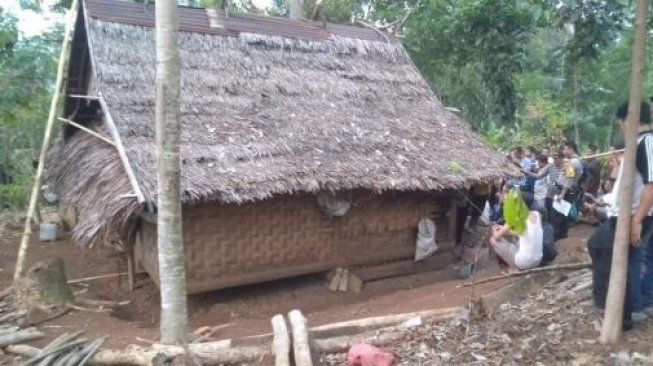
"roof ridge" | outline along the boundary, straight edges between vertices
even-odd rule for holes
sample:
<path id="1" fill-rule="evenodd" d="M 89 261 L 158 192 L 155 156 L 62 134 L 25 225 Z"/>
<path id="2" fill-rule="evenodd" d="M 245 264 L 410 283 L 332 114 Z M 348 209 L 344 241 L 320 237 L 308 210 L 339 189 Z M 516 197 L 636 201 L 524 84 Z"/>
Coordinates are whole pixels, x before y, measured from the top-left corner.
<path id="1" fill-rule="evenodd" d="M 230 11 L 227 15 L 224 10 L 179 6 L 178 18 L 180 30 L 184 31 L 229 36 L 235 36 L 241 33 L 255 33 L 279 36 L 290 38 L 316 40 L 326 40 L 333 36 L 384 42 L 399 42 L 391 34 L 373 29 L 347 25 L 320 22 L 307 19 L 301 20 L 258 14 Z M 150 27 L 154 27 L 154 4 L 147 5 L 133 1 L 113 0 L 84 0 L 84 7 L 89 17 L 104 21 L 136 25 Z M 210 15 L 209 10 L 216 15 Z"/>

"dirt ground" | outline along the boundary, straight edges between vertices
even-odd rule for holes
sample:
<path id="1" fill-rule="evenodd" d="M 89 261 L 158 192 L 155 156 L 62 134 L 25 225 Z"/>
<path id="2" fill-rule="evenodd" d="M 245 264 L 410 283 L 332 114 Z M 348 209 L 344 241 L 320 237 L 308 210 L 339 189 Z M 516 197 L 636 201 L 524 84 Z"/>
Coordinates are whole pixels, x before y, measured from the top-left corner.
<path id="1" fill-rule="evenodd" d="M 470 288 L 457 288 L 462 281 L 456 278 L 456 266 L 454 262 L 446 268 L 437 271 L 367 283 L 361 293 L 334 293 L 325 288 L 324 274 L 303 277 L 197 295 L 189 298 L 190 323 L 193 329 L 203 326 L 227 325 L 213 337 L 220 338 L 266 333 L 270 331 L 269 318 L 277 313 L 284 313 L 297 308 L 307 315 L 310 326 L 364 317 L 466 305 L 470 299 Z M 46 343 L 63 332 L 84 329 L 88 337 L 110 335 L 106 347 L 120 348 L 130 344 L 141 344 L 146 340 L 156 340 L 158 332 L 158 289 L 146 275 L 137 275 L 135 291 L 130 293 L 125 279 L 92 281 L 85 287 L 77 286 L 73 288 L 79 296 L 87 299 L 130 300 L 130 304 L 110 313 L 74 312 L 40 326 L 48 334 L 46 339 L 35 345 Z M 126 264 L 122 256 L 110 249 L 81 250 L 65 240 L 52 243 L 41 243 L 36 239 L 31 242 L 28 258 L 31 263 L 53 257 L 63 258 L 68 279 L 73 279 L 125 271 Z M 21 230 L 20 224 L 0 222 L 0 289 L 10 286 Z M 558 243 L 562 261 L 585 259 L 585 242 L 593 227 L 580 225 L 571 229 L 570 238 Z M 506 284 L 510 279 L 476 286 L 476 294 L 492 291 Z M 477 273 L 478 278 L 496 274 L 499 268 L 492 266 Z"/>

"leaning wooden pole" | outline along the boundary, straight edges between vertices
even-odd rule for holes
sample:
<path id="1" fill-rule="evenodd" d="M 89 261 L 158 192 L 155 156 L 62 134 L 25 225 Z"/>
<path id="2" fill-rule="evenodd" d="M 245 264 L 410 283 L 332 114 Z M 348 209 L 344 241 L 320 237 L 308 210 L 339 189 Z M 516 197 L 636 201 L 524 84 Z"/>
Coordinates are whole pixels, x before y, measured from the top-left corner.
<path id="1" fill-rule="evenodd" d="M 624 301 L 626 294 L 628 250 L 630 243 L 631 219 L 631 208 L 637 144 L 637 137 L 642 97 L 642 81 L 645 65 L 645 56 L 648 0 L 638 0 L 636 5 L 635 34 L 632 56 L 632 63 L 628 114 L 624 129 L 625 150 L 624 154 L 622 178 L 619 189 L 619 211 L 613 250 L 609 287 L 606 302 L 605 313 L 600 338 L 601 343 L 617 343 L 621 336 L 623 321 Z"/>
<path id="2" fill-rule="evenodd" d="M 64 85 L 64 78 L 67 70 L 68 62 L 68 56 L 72 40 L 73 32 L 78 9 L 78 0 L 73 0 L 68 16 L 58 64 L 56 80 L 52 98 L 37 169 L 35 176 L 29 203 L 25 225 L 19 248 L 14 275 L 14 281 L 16 281 L 24 275 L 26 270 L 25 266 L 27 250 L 32 232 L 32 218 L 35 214 L 44 170 L 44 166 L 49 148 L 53 130 L 53 126 L 58 114 L 57 110 Z"/>

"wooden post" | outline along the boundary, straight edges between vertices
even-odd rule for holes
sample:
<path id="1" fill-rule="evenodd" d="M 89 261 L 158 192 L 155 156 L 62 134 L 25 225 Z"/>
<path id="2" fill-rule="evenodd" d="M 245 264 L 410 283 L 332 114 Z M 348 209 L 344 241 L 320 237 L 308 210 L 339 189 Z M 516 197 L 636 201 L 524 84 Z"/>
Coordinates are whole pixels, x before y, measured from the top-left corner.
<path id="1" fill-rule="evenodd" d="M 41 189 L 44 166 L 49 148 L 52 135 L 53 125 L 58 113 L 57 109 L 64 84 L 63 80 L 67 71 L 68 65 L 69 54 L 78 8 L 78 0 L 73 0 L 67 21 L 59 59 L 56 79 L 48 117 L 46 124 L 43 141 L 33 185 L 27 215 L 25 221 L 25 225 L 20 244 L 18 253 L 14 275 L 14 281 L 16 281 L 24 275 L 26 270 L 26 256 L 30 238 L 32 233 L 32 219 L 35 215 L 39 194 Z"/>
<path id="2" fill-rule="evenodd" d="M 129 291 L 133 293 L 134 285 L 134 274 L 135 272 L 134 267 L 135 269 L 134 260 L 134 247 L 132 244 L 128 244 L 125 249 L 126 251 L 127 267 L 128 279 Z"/>
<path id="3" fill-rule="evenodd" d="M 628 247 L 630 243 L 631 223 L 631 208 L 637 144 L 637 137 L 640 115 L 640 107 L 642 99 L 642 79 L 645 66 L 645 56 L 648 0 L 638 0 L 636 7 L 635 30 L 635 37 L 632 54 L 632 63 L 630 87 L 629 109 L 624 128 L 625 151 L 624 153 L 622 177 L 619 189 L 619 212 L 614 243 L 609 286 L 606 300 L 605 315 L 601 334 L 599 339 L 601 343 L 617 343 L 621 337 L 627 276 Z"/>

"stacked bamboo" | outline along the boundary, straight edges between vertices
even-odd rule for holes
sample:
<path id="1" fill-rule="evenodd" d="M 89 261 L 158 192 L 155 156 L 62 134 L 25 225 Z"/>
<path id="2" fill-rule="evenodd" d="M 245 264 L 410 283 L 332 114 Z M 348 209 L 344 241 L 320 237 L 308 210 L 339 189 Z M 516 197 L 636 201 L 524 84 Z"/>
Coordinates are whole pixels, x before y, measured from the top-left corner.
<path id="1" fill-rule="evenodd" d="M 64 333 L 42 349 L 35 355 L 22 364 L 25 366 L 36 365 L 67 366 L 82 366 L 88 364 L 93 357 L 105 341 L 107 337 L 102 337 L 97 339 L 91 340 L 80 338 L 84 331 L 79 331 L 71 334 Z"/>
<path id="2" fill-rule="evenodd" d="M 18 326 L 22 326 L 25 324 L 26 312 L 17 308 L 15 296 L 11 287 L 0 292 L 0 331 Z"/>

